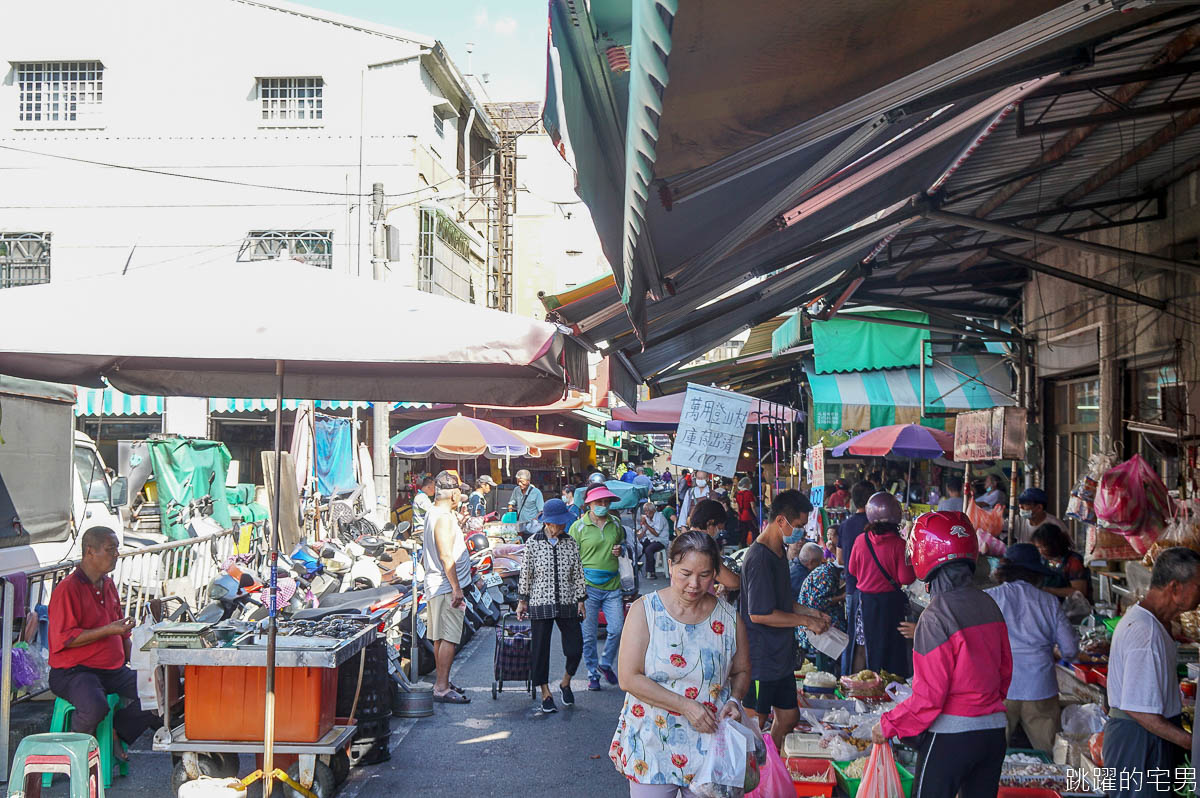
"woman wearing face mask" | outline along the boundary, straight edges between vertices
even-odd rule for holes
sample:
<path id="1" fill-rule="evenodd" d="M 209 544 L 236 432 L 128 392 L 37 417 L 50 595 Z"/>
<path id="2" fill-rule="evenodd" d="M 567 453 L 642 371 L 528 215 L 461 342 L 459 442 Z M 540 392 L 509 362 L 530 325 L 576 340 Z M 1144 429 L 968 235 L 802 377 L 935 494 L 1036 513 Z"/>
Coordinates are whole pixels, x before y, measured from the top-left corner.
<path id="1" fill-rule="evenodd" d="M 720 564 L 720 552 L 713 538 L 691 530 L 675 538 L 669 551 L 670 583 L 665 589 L 643 596 L 631 607 L 619 659 L 620 686 L 627 694 L 608 754 L 619 772 L 628 779 L 630 798 L 673 798 L 692 795 L 688 787 L 705 758 L 721 718 L 741 719 L 741 702 L 750 684 L 750 664 L 745 631 L 732 607 L 710 593 Z"/>
<path id="2" fill-rule="evenodd" d="M 719 535 L 725 528 L 727 520 L 727 510 L 722 504 L 714 500 L 706 499 L 697 503 L 691 518 L 691 529 L 708 535 L 716 541 Z M 739 576 L 720 562 L 717 577 L 717 590 L 734 591 L 739 590 L 741 581 Z"/>
<path id="3" fill-rule="evenodd" d="M 868 500 L 866 510 L 868 524 L 864 533 L 855 540 L 847 567 L 854 579 L 860 595 L 862 621 L 866 645 L 867 668 L 875 671 L 884 670 L 907 678 L 912 672 L 912 655 L 907 641 L 898 629 L 907 619 L 909 600 L 902 587 L 914 583 L 916 576 L 905 555 L 905 541 L 899 536 L 899 525 L 902 519 L 902 509 L 896 497 L 880 491 Z"/>
<path id="4" fill-rule="evenodd" d="M 618 561 L 626 534 L 618 521 L 609 514 L 609 506 L 617 497 L 602 484 L 589 488 L 585 497 L 587 512 L 572 525 L 569 534 L 578 543 L 586 586 L 586 603 L 583 630 L 583 657 L 589 672 L 589 691 L 601 690 L 601 676 L 612 685 L 617 685 L 617 676 L 612 667 L 618 652 L 624 616 Z M 606 615 L 607 640 L 603 654 L 597 657 L 598 616 L 601 611 Z"/>
<path id="5" fill-rule="evenodd" d="M 566 666 L 565 672 L 559 685 L 563 705 L 574 705 L 574 698 L 570 682 L 580 662 L 583 644 L 580 622 L 585 613 L 587 593 L 579 547 L 574 539 L 565 535 L 565 529 L 574 519 L 563 500 L 551 500 L 546 503 L 540 518 L 544 526 L 526 545 L 518 589 L 520 600 L 517 607 L 517 619 L 531 618 L 533 662 L 531 680 L 541 690 L 543 714 L 556 712 L 556 707 L 548 684 L 550 641 L 554 626 L 558 625 Z"/>

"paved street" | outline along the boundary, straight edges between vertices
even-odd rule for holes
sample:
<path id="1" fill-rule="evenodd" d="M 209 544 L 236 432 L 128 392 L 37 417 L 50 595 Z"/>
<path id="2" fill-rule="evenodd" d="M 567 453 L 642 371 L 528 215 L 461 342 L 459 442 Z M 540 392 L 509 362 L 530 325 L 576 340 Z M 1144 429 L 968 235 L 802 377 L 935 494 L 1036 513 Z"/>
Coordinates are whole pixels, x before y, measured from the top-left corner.
<path id="1" fill-rule="evenodd" d="M 549 716 L 533 715 L 533 704 L 517 685 L 507 689 L 493 703 L 490 693 L 495 631 L 485 628 L 458 657 L 452 679 L 471 693 L 472 704 L 464 706 L 435 704 L 435 716 L 418 720 L 393 719 L 392 758 L 388 763 L 356 769 L 337 795 L 347 798 L 383 798 L 397 795 L 464 796 L 507 798 L 517 795 L 562 795 L 565 773 L 572 783 L 588 784 L 587 794 L 593 798 L 618 798 L 628 794 L 624 779 L 614 770 L 606 754 L 624 693 L 610 687 L 599 693 L 588 693 L 583 669 L 573 682 L 577 700 L 575 707 Z M 149 750 L 150 737 L 146 734 L 131 753 L 131 776 L 117 780 L 105 794 L 111 798 L 160 798 L 168 793 L 170 758 Z M 551 661 L 552 682 L 563 669 L 562 653 L 556 650 Z M 58 779 L 50 796 L 66 796 L 66 783 Z M 249 772 L 250 759 L 242 757 L 242 774 Z"/>

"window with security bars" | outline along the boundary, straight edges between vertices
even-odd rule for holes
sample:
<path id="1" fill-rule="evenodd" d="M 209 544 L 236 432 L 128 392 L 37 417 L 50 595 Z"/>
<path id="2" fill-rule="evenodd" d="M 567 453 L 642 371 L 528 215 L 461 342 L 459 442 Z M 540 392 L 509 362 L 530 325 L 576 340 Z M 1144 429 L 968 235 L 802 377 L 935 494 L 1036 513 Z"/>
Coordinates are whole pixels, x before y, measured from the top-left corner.
<path id="1" fill-rule="evenodd" d="M 259 261 L 286 257 L 322 268 L 331 269 L 333 257 L 332 231 L 263 230 L 249 232 L 243 243 L 237 259 L 241 262 Z"/>
<path id="2" fill-rule="evenodd" d="M 469 237 L 447 216 L 431 208 L 421 208 L 419 216 L 417 289 L 426 292 L 455 298 L 474 304 L 475 298 Z"/>
<path id="3" fill-rule="evenodd" d="M 323 123 L 323 77 L 282 77 L 278 78 L 258 78 L 258 87 L 261 109 L 261 124 L 267 126 L 294 126 L 317 125 Z"/>
<path id="4" fill-rule="evenodd" d="M 0 289 L 13 287 L 46 283 L 50 281 L 50 233 L 19 232 L 17 233 L 0 233 Z"/>
<path id="5" fill-rule="evenodd" d="M 23 125 L 52 127 L 65 126 L 87 126 L 99 123 L 103 97 L 103 64 L 98 61 L 28 62 L 15 64 L 16 81 L 18 86 L 18 122 Z"/>

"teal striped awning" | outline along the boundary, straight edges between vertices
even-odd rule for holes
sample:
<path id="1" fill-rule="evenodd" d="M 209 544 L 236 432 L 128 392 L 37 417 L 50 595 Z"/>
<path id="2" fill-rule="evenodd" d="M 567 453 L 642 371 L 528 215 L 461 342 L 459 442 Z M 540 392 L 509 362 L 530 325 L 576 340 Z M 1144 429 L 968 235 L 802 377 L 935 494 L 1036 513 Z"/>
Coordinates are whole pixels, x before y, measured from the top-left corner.
<path id="1" fill-rule="evenodd" d="M 802 310 L 797 310 L 782 324 L 773 331 L 771 341 L 771 351 L 774 356 L 778 356 L 787 350 L 799 344 L 804 339 L 803 314 Z"/>
<path id="2" fill-rule="evenodd" d="M 77 399 L 74 412 L 76 416 L 126 416 L 163 414 L 166 400 L 162 396 L 136 395 L 125 394 L 110 386 L 103 389 L 77 387 Z M 275 399 L 209 398 L 209 413 L 269 412 L 275 409 Z M 327 410 L 364 409 L 372 407 L 372 402 L 337 400 L 320 400 L 315 403 L 317 408 Z M 401 409 L 425 409 L 433 407 L 432 403 L 410 402 L 389 402 L 392 410 Z M 282 402 L 284 410 L 298 410 L 302 400 L 286 399 Z"/>
<path id="3" fill-rule="evenodd" d="M 811 360 L 805 366 L 813 402 L 812 416 L 816 429 L 843 430 L 865 430 L 894 424 L 917 423 L 933 428 L 946 429 L 948 419 L 923 417 L 923 412 L 951 412 L 1013 405 L 1011 369 L 1002 357 L 988 354 L 958 355 L 934 355 L 933 364 L 925 369 L 925 409 L 920 408 L 920 368 L 908 368 L 842 373 L 816 374 Z"/>
<path id="4" fill-rule="evenodd" d="M 75 416 L 125 416 L 162 414 L 164 410 L 164 398 L 160 396 L 134 395 L 125 394 L 113 388 L 95 389 L 79 387 L 76 392 L 77 398 L 74 411 Z"/>

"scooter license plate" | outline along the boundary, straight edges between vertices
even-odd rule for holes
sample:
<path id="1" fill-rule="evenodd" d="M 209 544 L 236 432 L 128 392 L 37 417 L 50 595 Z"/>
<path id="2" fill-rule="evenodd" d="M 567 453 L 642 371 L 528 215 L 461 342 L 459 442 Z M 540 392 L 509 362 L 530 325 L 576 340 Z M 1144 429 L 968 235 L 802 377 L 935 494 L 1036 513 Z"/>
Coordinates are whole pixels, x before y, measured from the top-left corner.
<path id="1" fill-rule="evenodd" d="M 487 587 L 497 587 L 503 584 L 503 578 L 499 575 L 494 573 L 490 573 L 483 576 L 483 584 Z"/>

